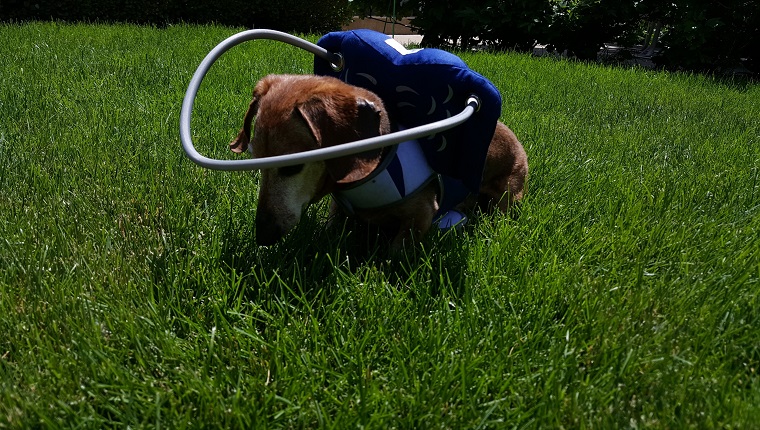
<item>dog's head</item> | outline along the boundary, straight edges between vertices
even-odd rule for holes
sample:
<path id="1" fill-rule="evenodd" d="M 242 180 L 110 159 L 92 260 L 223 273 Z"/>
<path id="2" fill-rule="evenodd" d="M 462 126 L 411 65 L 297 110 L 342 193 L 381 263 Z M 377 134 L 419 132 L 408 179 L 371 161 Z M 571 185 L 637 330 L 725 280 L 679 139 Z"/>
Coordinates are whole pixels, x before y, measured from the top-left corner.
<path id="1" fill-rule="evenodd" d="M 336 145 L 388 133 L 390 126 L 382 101 L 372 92 L 346 84 L 335 78 L 304 75 L 270 75 L 261 80 L 254 88 L 252 100 L 245 115 L 242 129 L 230 145 L 232 151 L 238 153 L 249 151 L 257 158 L 288 154 Z M 257 242 L 261 245 L 273 244 L 298 223 L 302 214 L 309 204 L 317 201 L 334 190 L 336 186 L 362 180 L 380 164 L 381 150 L 328 160 L 274 169 L 262 169 L 256 218 Z"/>

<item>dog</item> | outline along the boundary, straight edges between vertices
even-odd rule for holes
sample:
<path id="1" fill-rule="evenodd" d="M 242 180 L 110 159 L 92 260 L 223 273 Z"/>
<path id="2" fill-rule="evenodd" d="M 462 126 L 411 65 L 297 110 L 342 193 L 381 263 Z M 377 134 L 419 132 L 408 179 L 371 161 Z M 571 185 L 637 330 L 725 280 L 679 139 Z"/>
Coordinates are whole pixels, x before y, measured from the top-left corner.
<path id="1" fill-rule="evenodd" d="M 250 152 L 257 158 L 301 152 L 391 133 L 392 125 L 381 99 L 371 91 L 348 84 L 331 77 L 308 75 L 268 75 L 257 83 L 237 137 L 229 145 L 234 153 Z M 394 152 L 396 148 L 390 147 L 328 160 L 261 171 L 256 218 L 256 240 L 259 245 L 272 245 L 298 224 L 307 207 L 328 195 L 339 195 L 341 191 L 368 179 Z M 469 210 L 477 205 L 488 208 L 496 207 L 505 213 L 523 197 L 528 168 L 526 152 L 514 133 L 504 123 L 498 122 L 488 150 L 479 196 L 466 199 L 456 210 Z M 417 188 L 399 203 L 376 208 L 352 207 L 353 215 L 368 223 L 392 228 L 395 232 L 391 244 L 391 249 L 402 249 L 419 241 L 429 231 L 439 207 L 440 190 L 436 180 L 421 180 Z M 330 215 L 340 214 L 341 208 L 334 198 Z"/>

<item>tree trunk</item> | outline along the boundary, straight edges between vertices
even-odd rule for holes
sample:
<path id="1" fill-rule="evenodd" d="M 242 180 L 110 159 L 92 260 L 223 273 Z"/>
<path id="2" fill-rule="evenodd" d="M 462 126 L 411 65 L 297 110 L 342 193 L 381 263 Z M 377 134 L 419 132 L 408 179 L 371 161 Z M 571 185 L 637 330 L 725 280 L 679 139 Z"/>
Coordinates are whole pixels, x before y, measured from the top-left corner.
<path id="1" fill-rule="evenodd" d="M 663 26 L 661 22 L 654 23 L 650 23 L 646 40 L 646 45 L 642 50 L 640 55 L 650 57 L 654 54 L 657 47 Z"/>

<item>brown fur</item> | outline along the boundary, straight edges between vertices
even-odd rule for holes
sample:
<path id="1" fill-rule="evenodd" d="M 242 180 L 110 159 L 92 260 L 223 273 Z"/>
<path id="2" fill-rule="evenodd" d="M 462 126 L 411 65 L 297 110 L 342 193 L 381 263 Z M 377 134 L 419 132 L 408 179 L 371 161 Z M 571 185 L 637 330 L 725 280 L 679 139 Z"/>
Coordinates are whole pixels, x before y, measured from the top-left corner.
<path id="1" fill-rule="evenodd" d="M 265 157 L 305 151 L 390 133 L 390 124 L 381 99 L 370 91 L 346 84 L 335 78 L 306 75 L 270 75 L 261 80 L 254 89 L 253 98 L 245 115 L 243 127 L 230 145 L 232 151 L 239 153 L 250 149 L 254 157 Z M 305 165 L 296 173 L 297 168 L 267 169 L 262 171 L 256 220 L 257 242 L 262 245 L 273 244 L 298 223 L 301 215 L 308 205 L 335 191 L 340 184 L 355 182 L 368 176 L 380 163 L 384 150 L 374 151 Z M 499 122 L 490 145 L 478 202 L 485 206 L 496 206 L 502 211 L 507 212 L 512 204 L 522 198 L 528 169 L 526 152 L 511 130 Z M 427 232 L 438 209 L 437 184 L 431 183 L 399 205 L 386 209 L 357 211 L 356 215 L 362 220 L 379 225 L 391 224 L 400 226 L 390 246 L 396 250 L 418 240 Z M 254 131 L 251 141 L 251 126 L 255 116 Z M 475 201 L 467 201 L 462 207 L 474 205 Z"/>

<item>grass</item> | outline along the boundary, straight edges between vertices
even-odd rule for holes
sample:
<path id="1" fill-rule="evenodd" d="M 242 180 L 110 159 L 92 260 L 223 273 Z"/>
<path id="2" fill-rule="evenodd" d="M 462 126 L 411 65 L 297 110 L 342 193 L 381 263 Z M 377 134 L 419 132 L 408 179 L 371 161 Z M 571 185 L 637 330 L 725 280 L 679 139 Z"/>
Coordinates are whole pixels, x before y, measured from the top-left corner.
<path id="1" fill-rule="evenodd" d="M 430 235 L 419 250 L 392 259 L 356 234 L 324 230 L 324 207 L 316 207 L 284 244 L 262 249 L 253 244 L 256 179 L 249 173 L 212 172 L 192 165 L 180 151 L 177 120 L 186 85 L 202 57 L 235 28 L 178 26 L 166 28 L 42 23 L 0 26 L 0 320 L 0 428 L 51 427 L 113 427 L 626 428 L 753 428 L 760 422 L 760 148 L 760 86 L 696 76 L 611 68 L 510 54 L 462 54 L 465 61 L 496 84 L 504 98 L 502 118 L 524 142 L 531 165 L 530 189 L 517 219 L 489 214 L 458 233 Z M 273 42 L 255 42 L 233 49 L 211 70 L 197 99 L 193 127 L 198 146 L 203 154 L 226 158 L 226 144 L 236 133 L 254 81 L 267 73 L 310 73 L 309 55 Z"/>

